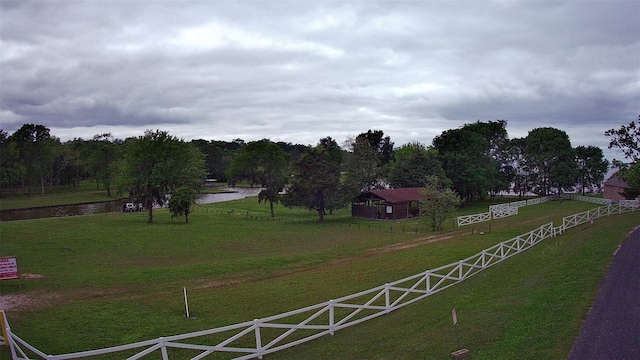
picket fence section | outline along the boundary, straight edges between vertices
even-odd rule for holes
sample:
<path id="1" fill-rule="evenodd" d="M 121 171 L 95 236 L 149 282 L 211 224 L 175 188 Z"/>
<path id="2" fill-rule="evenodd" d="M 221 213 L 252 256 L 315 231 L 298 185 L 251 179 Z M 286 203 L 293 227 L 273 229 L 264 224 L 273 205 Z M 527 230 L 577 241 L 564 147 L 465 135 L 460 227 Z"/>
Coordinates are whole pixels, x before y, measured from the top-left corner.
<path id="1" fill-rule="evenodd" d="M 492 214 L 491 212 L 488 212 L 484 213 L 476 214 L 464 216 L 459 216 L 457 219 L 458 227 L 460 227 L 473 224 L 491 220 Z"/>
<path id="2" fill-rule="evenodd" d="M 534 230 L 493 246 L 465 259 L 374 288 L 319 304 L 269 317 L 213 329 L 166 337 L 114 347 L 60 355 L 47 355 L 12 333 L 5 316 L 1 316 L 7 336 L 1 340 L 8 343 L 13 360 L 26 360 L 28 351 L 43 359 L 54 360 L 74 359 L 116 353 L 120 353 L 128 359 L 134 360 L 159 351 L 163 360 L 169 360 L 169 351 L 190 351 L 193 360 L 201 359 L 214 353 L 231 353 L 241 355 L 233 359 L 253 359 L 315 339 L 386 314 L 423 299 L 458 283 L 496 264 L 536 245 L 543 240 L 560 234 L 567 229 L 599 217 L 638 210 L 637 202 L 634 207 L 618 204 L 609 205 L 585 212 L 565 217 L 561 226 L 555 227 L 551 222 Z M 187 353 L 172 354 L 176 357 L 185 358 Z M 194 339 L 208 345 L 194 344 Z"/>
<path id="3" fill-rule="evenodd" d="M 602 206 L 594 209 L 569 216 L 563 218 L 563 222 L 561 230 L 562 232 L 570 228 L 593 221 L 601 217 L 624 213 L 638 210 L 638 200 L 634 200 L 629 202 L 620 202 L 617 204 L 613 203 L 606 206 Z"/>
<path id="4" fill-rule="evenodd" d="M 490 213 L 492 214 L 492 218 L 495 219 L 502 218 L 510 216 L 517 215 L 519 207 L 517 206 L 507 206 L 505 207 L 500 207 L 498 208 L 490 209 Z"/>
<path id="5" fill-rule="evenodd" d="M 637 208 L 640 207 L 640 199 L 635 199 L 637 200 L 621 200 L 619 203 L 621 206 Z"/>
<path id="6" fill-rule="evenodd" d="M 603 205 L 608 205 L 612 203 L 611 199 L 600 198 L 596 197 L 590 197 L 573 194 L 562 194 L 561 197 L 580 201 L 593 203 Z"/>
<path id="7" fill-rule="evenodd" d="M 556 199 L 556 196 L 547 196 L 543 197 L 500 204 L 498 204 L 489 206 L 489 211 L 486 213 L 475 214 L 457 217 L 458 227 L 474 224 L 515 215 L 517 215 L 519 207 L 534 205 L 550 201 Z"/>

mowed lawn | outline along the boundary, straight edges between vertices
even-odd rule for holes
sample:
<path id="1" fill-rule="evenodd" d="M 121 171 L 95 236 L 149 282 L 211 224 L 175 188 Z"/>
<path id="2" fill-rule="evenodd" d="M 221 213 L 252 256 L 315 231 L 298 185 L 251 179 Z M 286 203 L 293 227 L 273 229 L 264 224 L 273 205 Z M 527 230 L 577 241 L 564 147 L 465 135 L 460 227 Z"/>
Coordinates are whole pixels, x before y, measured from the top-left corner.
<path id="1" fill-rule="evenodd" d="M 32 345 L 49 354 L 82 351 L 228 325 L 285 312 L 354 293 L 465 258 L 491 246 L 552 221 L 558 224 L 562 217 L 590 209 L 597 205 L 575 201 L 551 202 L 520 209 L 519 215 L 476 226 L 433 233 L 415 221 L 385 222 L 351 219 L 346 209 L 327 216 L 325 224 L 318 223 L 316 212 L 276 207 L 276 220 L 268 220 L 268 206 L 250 198 L 239 201 L 198 206 L 187 224 L 163 210 L 156 211 L 153 224 L 146 224 L 146 213 L 120 213 L 0 223 L 0 256 L 17 255 L 22 278 L 20 288 L 15 280 L 0 282 L 0 294 L 19 303 L 6 311 L 12 330 Z M 458 285 L 398 311 L 265 358 L 336 359 L 444 359 L 457 347 L 450 311 L 455 307 L 458 311 L 461 346 L 471 349 L 474 359 L 553 359 L 566 357 L 617 246 L 622 243 L 630 229 L 640 224 L 638 212 L 601 219 L 574 229 L 487 270 Z M 188 291 L 191 320 L 185 317 L 183 287 Z M 460 213 L 484 212 L 488 203 L 462 209 Z M 2 359 L 9 353 L 0 349 Z"/>

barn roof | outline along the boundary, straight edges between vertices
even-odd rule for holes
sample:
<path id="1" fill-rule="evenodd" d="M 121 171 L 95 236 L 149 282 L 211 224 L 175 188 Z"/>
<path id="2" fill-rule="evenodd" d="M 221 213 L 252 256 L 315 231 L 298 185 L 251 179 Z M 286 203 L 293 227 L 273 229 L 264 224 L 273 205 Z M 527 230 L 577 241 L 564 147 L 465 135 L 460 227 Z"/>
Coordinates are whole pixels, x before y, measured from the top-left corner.
<path id="1" fill-rule="evenodd" d="M 628 188 L 628 184 L 622 179 L 618 177 L 616 173 L 604 182 L 604 186 L 608 186 L 624 188 Z"/>
<path id="2" fill-rule="evenodd" d="M 360 201 L 362 201 L 373 198 L 376 199 L 380 199 L 390 203 L 397 203 L 413 201 L 424 199 L 424 196 L 419 193 L 425 188 L 419 187 L 414 188 L 399 188 L 395 189 L 375 190 L 371 190 L 360 194 L 357 199 Z"/>

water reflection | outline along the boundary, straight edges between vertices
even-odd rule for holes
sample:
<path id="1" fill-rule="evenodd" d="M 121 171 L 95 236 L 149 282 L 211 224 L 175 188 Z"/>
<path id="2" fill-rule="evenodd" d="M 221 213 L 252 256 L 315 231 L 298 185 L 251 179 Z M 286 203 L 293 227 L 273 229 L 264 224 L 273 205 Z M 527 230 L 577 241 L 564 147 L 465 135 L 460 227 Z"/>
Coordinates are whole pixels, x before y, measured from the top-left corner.
<path id="1" fill-rule="evenodd" d="M 122 204 L 123 200 L 117 200 L 113 201 L 85 204 L 79 204 L 55 206 L 25 209 L 5 210 L 0 211 L 0 221 L 8 221 L 33 219 L 82 215 L 121 211 Z"/>
<path id="2" fill-rule="evenodd" d="M 112 212 L 117 212 L 122 210 L 122 203 L 126 200 L 114 200 L 114 201 L 84 204 L 79 204 L 34 208 L 26 209 L 4 210 L 0 211 L 0 221 L 26 220 L 44 218 L 94 214 Z M 212 203 L 242 199 L 248 196 L 257 196 L 261 189 L 257 188 L 224 188 L 220 190 L 229 192 L 213 194 L 203 194 L 197 201 L 198 204 Z"/>
<path id="3" fill-rule="evenodd" d="M 202 204 L 219 202 L 235 200 L 243 199 L 249 196 L 257 196 L 261 189 L 259 188 L 224 188 L 220 190 L 230 191 L 226 193 L 204 194 L 196 201 L 198 204 Z"/>

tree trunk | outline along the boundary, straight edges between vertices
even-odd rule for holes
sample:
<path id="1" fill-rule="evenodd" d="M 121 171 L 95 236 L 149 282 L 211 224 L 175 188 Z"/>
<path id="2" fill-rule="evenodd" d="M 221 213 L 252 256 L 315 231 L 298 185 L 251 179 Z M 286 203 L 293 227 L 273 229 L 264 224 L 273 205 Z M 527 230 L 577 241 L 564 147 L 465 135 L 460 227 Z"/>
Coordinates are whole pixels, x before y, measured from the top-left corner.
<path id="1" fill-rule="evenodd" d="M 274 218 L 274 207 L 273 202 L 270 201 L 270 207 L 271 217 Z"/>
<path id="2" fill-rule="evenodd" d="M 324 222 L 324 213 L 325 213 L 324 209 L 318 209 L 319 217 L 319 222 Z"/>

